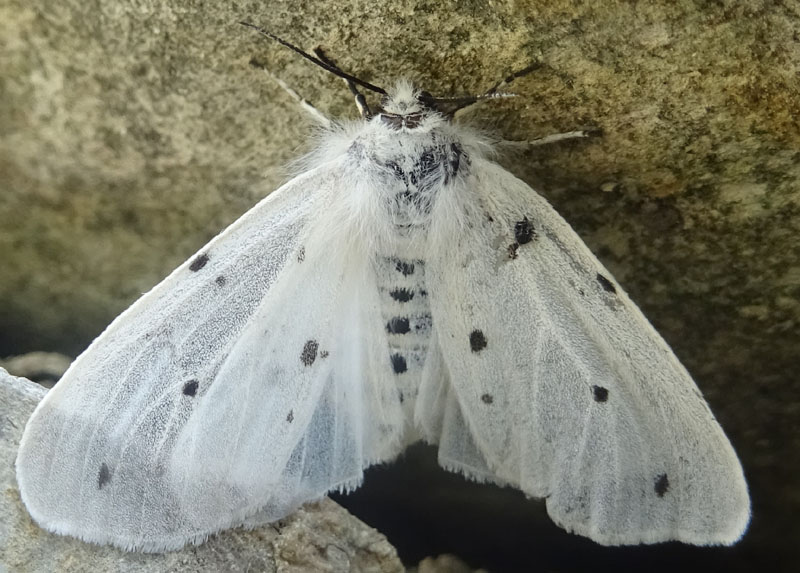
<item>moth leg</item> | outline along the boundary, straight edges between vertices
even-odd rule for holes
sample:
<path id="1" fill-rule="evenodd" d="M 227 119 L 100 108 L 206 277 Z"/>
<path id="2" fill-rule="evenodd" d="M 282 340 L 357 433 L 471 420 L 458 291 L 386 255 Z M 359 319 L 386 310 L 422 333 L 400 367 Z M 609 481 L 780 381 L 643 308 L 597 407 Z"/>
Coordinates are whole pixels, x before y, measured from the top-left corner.
<path id="1" fill-rule="evenodd" d="M 553 134 L 526 141 L 511 141 L 505 140 L 499 143 L 500 145 L 512 147 L 534 147 L 547 145 L 555 143 L 577 139 L 584 139 L 602 135 L 602 129 L 595 127 L 588 128 Z"/>
<path id="2" fill-rule="evenodd" d="M 509 75 L 499 81 L 484 94 L 484 97 L 498 93 L 498 90 L 507 86 L 518 78 L 525 76 L 534 71 L 540 68 L 542 64 L 538 62 L 534 62 L 528 66 Z"/>
<path id="3" fill-rule="evenodd" d="M 285 91 L 316 121 L 326 128 L 330 128 L 332 124 L 331 120 L 328 118 L 312 104 L 290 87 L 281 79 L 270 71 L 267 67 L 253 59 L 249 62 L 252 67 L 258 68 L 264 71 Z"/>
<path id="4" fill-rule="evenodd" d="M 366 120 L 370 119 L 373 116 L 364 96 L 357 88 L 355 83 L 350 79 L 344 76 L 343 78 L 354 97 L 356 105 L 362 118 Z M 318 47 L 313 51 L 317 58 L 334 69 L 343 73 L 336 63 L 325 54 L 321 47 Z"/>
<path id="5" fill-rule="evenodd" d="M 510 93 L 505 93 L 499 90 L 510 84 L 517 78 L 524 76 L 541 67 L 540 63 L 536 62 L 526 67 L 509 75 L 497 82 L 488 90 L 482 94 L 465 98 L 463 102 L 459 103 L 449 111 L 449 116 L 454 117 L 456 113 L 462 112 L 470 108 L 475 104 L 490 99 L 494 99 L 508 97 L 516 97 L 516 94 Z"/>

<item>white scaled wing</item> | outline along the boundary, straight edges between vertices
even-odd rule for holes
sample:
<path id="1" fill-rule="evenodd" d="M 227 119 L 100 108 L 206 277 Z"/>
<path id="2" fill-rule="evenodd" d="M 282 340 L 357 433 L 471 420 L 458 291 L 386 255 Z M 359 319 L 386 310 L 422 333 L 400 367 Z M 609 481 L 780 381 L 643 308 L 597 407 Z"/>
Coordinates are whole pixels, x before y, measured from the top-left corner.
<path id="1" fill-rule="evenodd" d="M 606 545 L 648 543 L 676 540 L 699 545 L 735 543 L 749 521 L 749 497 L 739 460 L 693 381 L 657 332 L 562 218 L 532 189 L 495 164 L 477 158 L 460 204 L 465 225 L 438 216 L 428 263 L 430 302 L 444 376 L 426 378 L 420 393 L 417 419 L 430 441 L 438 442 L 441 465 L 474 478 L 512 485 L 533 497 L 545 498 L 549 514 L 560 526 Z M 435 413 L 444 411 L 444 419 L 436 420 Z"/>
<path id="2" fill-rule="evenodd" d="M 352 229 L 329 219 L 331 202 L 342 193 L 337 164 L 322 166 L 295 179 L 260 203 L 126 311 L 83 353 L 41 403 L 26 427 L 16 465 L 22 499 L 37 522 L 47 529 L 90 541 L 151 551 L 177 548 L 234 524 L 276 520 L 307 500 L 317 499 L 332 489 L 354 487 L 361 479 L 365 465 L 395 456 L 398 450 L 403 416 L 392 389 L 375 277 L 368 258 L 350 256 Z"/>

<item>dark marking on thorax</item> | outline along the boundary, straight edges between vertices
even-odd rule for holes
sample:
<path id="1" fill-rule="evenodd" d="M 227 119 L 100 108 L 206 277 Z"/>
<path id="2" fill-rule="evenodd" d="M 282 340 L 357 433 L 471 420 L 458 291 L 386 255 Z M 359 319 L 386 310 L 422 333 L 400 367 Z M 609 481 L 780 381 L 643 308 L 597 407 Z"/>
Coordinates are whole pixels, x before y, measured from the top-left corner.
<path id="1" fill-rule="evenodd" d="M 392 214 L 394 225 L 400 228 L 417 227 L 430 215 L 441 187 L 449 184 L 471 164 L 460 143 L 446 140 L 442 134 L 432 133 L 421 134 L 399 133 L 397 144 L 389 154 L 381 147 L 370 145 L 369 141 L 355 141 L 348 152 L 359 161 L 367 161 L 385 176 L 385 198 L 388 212 Z M 406 121 L 413 120 L 413 116 L 404 116 Z M 395 121 L 391 115 L 386 121 Z"/>

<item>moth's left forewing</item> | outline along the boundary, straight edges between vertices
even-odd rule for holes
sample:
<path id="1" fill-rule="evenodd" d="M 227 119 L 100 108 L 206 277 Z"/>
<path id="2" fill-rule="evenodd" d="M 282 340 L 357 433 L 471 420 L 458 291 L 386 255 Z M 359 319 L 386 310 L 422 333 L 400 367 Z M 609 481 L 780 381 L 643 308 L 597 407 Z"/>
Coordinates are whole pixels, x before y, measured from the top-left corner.
<path id="1" fill-rule="evenodd" d="M 739 461 L 692 379 L 651 325 L 563 219 L 533 190 L 494 163 L 475 158 L 472 177 L 465 184 L 461 201 L 470 224 L 455 227 L 439 215 L 432 224 L 448 228 L 448 232 L 433 232 L 430 259 L 431 309 L 447 377 L 435 391 L 447 414 L 438 434 L 427 438 L 439 442 L 439 457 L 444 466 L 484 480 L 487 472 L 535 497 L 546 497 L 550 516 L 564 527 L 605 544 L 647 543 L 675 539 L 696 544 L 733 543 L 741 536 L 749 518 L 749 497 Z M 430 383 L 420 394 L 434 393 Z"/>
<path id="2" fill-rule="evenodd" d="M 389 388 L 390 375 L 374 273 L 369 261 L 352 253 L 360 242 L 352 220 L 344 220 L 331 208 L 353 189 L 343 186 L 341 164 L 329 163 L 299 176 L 256 206 L 127 310 L 84 352 L 40 404 L 27 425 L 16 462 L 21 496 L 34 519 L 47 530 L 124 548 L 160 551 L 203 540 L 211 533 L 247 520 L 251 523 L 276 520 L 307 500 L 317 499 L 332 489 L 354 487 L 368 464 L 394 457 L 401 446 L 402 416 L 398 405 L 375 397 L 379 388 Z"/>

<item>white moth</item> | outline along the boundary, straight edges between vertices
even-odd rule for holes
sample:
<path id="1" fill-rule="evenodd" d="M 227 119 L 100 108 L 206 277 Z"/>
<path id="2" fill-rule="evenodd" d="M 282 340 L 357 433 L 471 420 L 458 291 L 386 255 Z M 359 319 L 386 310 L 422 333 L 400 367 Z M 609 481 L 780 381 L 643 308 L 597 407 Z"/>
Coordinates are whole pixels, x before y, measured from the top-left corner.
<path id="1" fill-rule="evenodd" d="M 231 526 L 273 521 L 330 491 L 357 488 L 367 467 L 395 459 L 407 445 L 420 439 L 437 445 L 440 464 L 471 479 L 513 486 L 531 497 L 545 498 L 550 517 L 563 528 L 609 546 L 677 540 L 697 545 L 732 544 L 745 532 L 751 504 L 739 460 L 695 384 L 661 337 L 564 220 L 528 186 L 488 158 L 492 147 L 478 135 L 450 122 L 445 103 L 400 81 L 373 116 L 359 97 L 365 120 L 331 125 L 311 167 L 260 202 L 122 314 L 89 346 L 39 405 L 25 428 L 16 464 L 21 496 L 31 515 L 45 529 L 88 541 L 147 551 L 172 550 Z M 354 84 L 374 88 L 325 62 L 315 61 Z"/>

